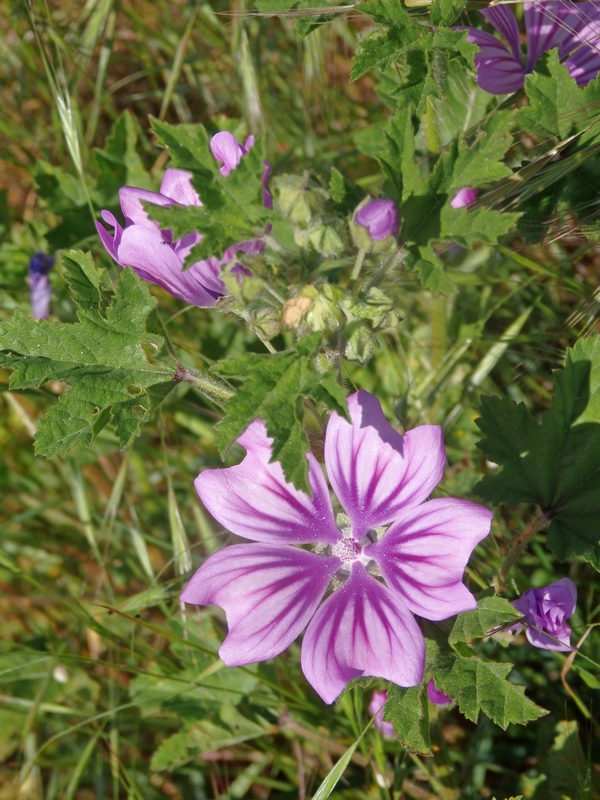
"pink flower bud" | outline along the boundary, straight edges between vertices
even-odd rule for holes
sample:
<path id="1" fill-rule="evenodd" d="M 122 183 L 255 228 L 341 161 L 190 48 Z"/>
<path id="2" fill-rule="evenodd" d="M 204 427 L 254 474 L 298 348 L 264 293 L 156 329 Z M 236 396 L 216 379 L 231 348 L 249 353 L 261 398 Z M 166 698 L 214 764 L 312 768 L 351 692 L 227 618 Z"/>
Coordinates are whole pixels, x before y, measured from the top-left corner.
<path id="1" fill-rule="evenodd" d="M 374 691 L 368 709 L 369 713 L 375 717 L 375 725 L 384 738 L 395 738 L 395 732 L 392 723 L 383 720 L 384 706 L 388 699 L 388 695 L 386 691 Z"/>
<path id="2" fill-rule="evenodd" d="M 450 206 L 455 209 L 471 206 L 476 200 L 479 192 L 477 188 L 463 188 L 456 193 L 450 202 Z"/>
<path id="3" fill-rule="evenodd" d="M 533 646 L 544 649 L 568 652 L 574 649 L 570 644 L 571 628 L 565 621 L 574 613 L 577 599 L 577 590 L 573 582 L 567 577 L 539 589 L 529 589 L 519 598 L 512 603 L 515 608 L 525 616 L 523 621 L 526 626 L 526 637 Z"/>
<path id="4" fill-rule="evenodd" d="M 50 313 L 52 292 L 49 275 L 55 260 L 54 255 L 48 255 L 42 252 L 37 252 L 31 257 L 29 268 L 30 297 L 31 301 L 32 312 L 35 319 L 46 319 Z"/>
<path id="5" fill-rule="evenodd" d="M 392 200 L 384 199 L 375 200 L 362 207 L 357 213 L 355 219 L 356 222 L 367 229 L 373 241 L 378 241 L 397 234 L 399 227 L 399 215 L 395 204 Z"/>

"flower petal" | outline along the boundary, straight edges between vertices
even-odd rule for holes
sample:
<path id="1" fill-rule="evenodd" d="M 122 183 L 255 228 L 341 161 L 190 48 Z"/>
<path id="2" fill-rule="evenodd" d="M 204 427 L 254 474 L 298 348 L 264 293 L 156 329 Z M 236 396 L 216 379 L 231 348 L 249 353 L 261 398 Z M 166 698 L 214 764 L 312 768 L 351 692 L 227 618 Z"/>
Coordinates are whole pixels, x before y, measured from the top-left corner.
<path id="1" fill-rule="evenodd" d="M 161 194 L 184 206 L 202 206 L 200 199 L 191 182 L 192 174 L 184 170 L 170 168 L 165 171 L 160 189 Z"/>
<path id="2" fill-rule="evenodd" d="M 431 500 L 402 514 L 379 541 L 365 548 L 364 554 L 376 560 L 386 583 L 400 596 L 410 611 L 430 620 L 441 620 L 476 607 L 476 600 L 462 582 L 464 570 L 473 549 L 489 532 L 493 513 L 481 505 L 454 498 L 440 498 Z"/>
<path id="3" fill-rule="evenodd" d="M 118 263 L 120 263 L 118 259 L 118 250 L 123 230 L 121 226 L 111 212 L 104 210 L 101 215 L 103 220 L 114 228 L 114 235 L 112 235 L 98 222 L 95 223 L 97 231 L 104 246 L 110 256 Z"/>
<path id="4" fill-rule="evenodd" d="M 32 313 L 35 320 L 47 319 L 50 314 L 52 295 L 52 288 L 49 277 L 47 273 L 36 273 L 30 272 L 29 278 L 30 288 L 30 298 Z"/>
<path id="5" fill-rule="evenodd" d="M 158 206 L 168 207 L 174 204 L 173 200 L 159 193 L 154 192 L 130 186 L 124 186 L 119 191 L 119 197 L 122 211 L 124 215 L 127 226 L 134 224 L 157 229 L 159 224 L 150 220 L 147 213 L 142 204 L 142 201 L 151 203 Z"/>
<path id="6" fill-rule="evenodd" d="M 553 634 L 549 634 L 535 628 L 527 626 L 526 631 L 526 636 L 529 642 L 534 646 L 543 649 L 562 652 L 572 652 L 575 648 L 570 644 L 571 630 L 569 625 L 564 623 L 562 629 Z"/>
<path id="7" fill-rule="evenodd" d="M 417 505 L 424 501 L 442 478 L 445 462 L 445 454 L 441 427 L 432 425 L 425 425 L 412 429 L 403 436 L 394 430 L 384 417 L 379 400 L 365 391 L 360 391 L 348 398 L 351 424 L 335 413 L 331 417 L 327 428 L 325 448 L 325 460 L 330 481 L 343 507 L 350 518 L 354 537 L 359 540 L 369 529 L 392 522 L 403 508 Z"/>
<path id="8" fill-rule="evenodd" d="M 226 611 L 229 632 L 218 653 L 227 666 L 237 666 L 273 658 L 287 648 L 302 631 L 312 617 L 326 590 L 333 575 L 341 565 L 339 558 L 325 557 L 295 547 L 258 544 L 242 544 L 227 547 L 209 557 L 194 575 L 180 596 L 185 603 L 218 605 Z"/>
<path id="9" fill-rule="evenodd" d="M 201 234 L 195 232 L 191 232 L 183 236 L 179 239 L 172 243 L 174 250 L 183 263 L 190 253 L 194 246 L 200 242 L 203 238 Z"/>
<path id="10" fill-rule="evenodd" d="M 519 61 L 506 47 L 500 40 L 488 33 L 471 27 L 466 40 L 479 46 L 480 51 L 475 57 L 475 65 L 477 72 L 476 80 L 479 86 L 486 91 L 493 94 L 506 94 L 514 92 L 522 88 L 524 84 L 524 70 Z"/>
<path id="11" fill-rule="evenodd" d="M 241 146 L 234 135 L 226 131 L 222 131 L 213 136 L 210 143 L 211 150 L 216 160 L 223 162 L 223 166 L 220 169 L 221 174 L 226 177 L 231 171 L 236 169 L 242 157 L 247 154 L 248 150 L 254 143 L 254 137 L 250 136 L 246 141 L 245 146 Z"/>
<path id="12" fill-rule="evenodd" d="M 187 270 L 184 273 L 185 278 L 189 275 L 189 281 L 199 282 L 206 291 L 208 297 L 212 297 L 211 301 L 206 303 L 206 306 L 212 306 L 220 296 L 226 293 L 225 286 L 221 278 L 221 262 L 215 256 L 211 256 L 209 259 L 196 262 Z M 194 305 L 200 305 L 198 302 Z"/>
<path id="13" fill-rule="evenodd" d="M 520 37 L 518 25 L 513 12 L 507 5 L 499 5 L 485 9 L 481 9 L 480 12 L 504 37 L 517 61 L 520 61 L 521 50 L 520 47 Z"/>
<path id="14" fill-rule="evenodd" d="M 545 52 L 560 45 L 563 40 L 569 36 L 569 28 L 566 24 L 567 18 L 571 16 L 571 22 L 576 21 L 577 14 L 570 13 L 570 3 L 552 2 L 548 3 L 530 2 L 524 4 L 524 13 L 527 35 L 527 61 L 525 69 L 526 73 L 532 72 L 537 61 Z"/>
<path id="15" fill-rule="evenodd" d="M 416 686 L 422 681 L 425 661 L 425 644 L 423 635 L 414 618 L 403 605 L 399 597 L 367 573 L 360 562 L 355 562 L 349 580 L 324 602 L 308 626 L 303 642 L 301 664 L 306 678 L 326 703 L 332 703 L 351 679 L 364 675 L 384 678 L 404 687 Z"/>
<path id="16" fill-rule="evenodd" d="M 301 544 L 316 542 L 335 543 L 342 537 L 336 526 L 328 490 L 322 471 L 312 454 L 308 454 L 309 466 L 309 482 L 312 498 L 286 481 L 280 462 L 269 463 L 272 456 L 271 440 L 268 436 L 264 422 L 256 419 L 237 441 L 248 451 L 240 465 L 224 469 L 205 470 L 196 478 L 195 487 L 202 501 L 212 516 L 228 530 L 240 536 L 262 542 Z"/>
<path id="17" fill-rule="evenodd" d="M 569 70 L 570 75 L 574 78 L 580 87 L 584 87 L 600 73 L 600 37 L 597 37 L 592 43 L 588 45 L 579 46 L 572 55 L 564 61 Z"/>
<path id="18" fill-rule="evenodd" d="M 452 699 L 442 691 L 436 688 L 434 680 L 431 678 L 427 685 L 427 695 L 430 702 L 435 704 L 444 706 L 451 703 Z"/>
<path id="19" fill-rule="evenodd" d="M 273 208 L 273 198 L 270 192 L 267 188 L 267 184 L 271 170 L 271 166 L 269 161 L 264 160 L 264 171 L 262 176 L 263 194 L 263 204 L 266 208 L 271 209 Z"/>
<path id="20" fill-rule="evenodd" d="M 214 305 L 219 295 L 224 292 L 224 286 L 220 282 L 221 290 L 218 294 L 211 290 L 214 285 L 215 277 L 214 265 L 209 262 L 198 262 L 185 272 L 182 268 L 182 261 L 171 245 L 165 241 L 158 228 L 139 225 L 131 225 L 123 231 L 117 259 L 120 264 L 132 267 L 141 278 L 161 287 L 183 301 L 201 307 L 209 307 Z"/>

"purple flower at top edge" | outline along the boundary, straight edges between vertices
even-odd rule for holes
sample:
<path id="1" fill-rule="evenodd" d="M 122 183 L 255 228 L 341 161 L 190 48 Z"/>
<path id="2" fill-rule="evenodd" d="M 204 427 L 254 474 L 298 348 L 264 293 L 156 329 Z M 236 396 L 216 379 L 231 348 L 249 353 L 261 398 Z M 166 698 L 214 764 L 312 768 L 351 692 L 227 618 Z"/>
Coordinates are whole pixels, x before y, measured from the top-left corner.
<path id="1" fill-rule="evenodd" d="M 235 467 L 204 470 L 194 484 L 206 509 L 227 530 L 253 542 L 231 545 L 208 557 L 191 579 L 180 597 L 187 603 L 222 606 L 226 613 L 229 632 L 218 653 L 227 666 L 239 666 L 272 658 L 283 652 L 306 627 L 300 660 L 305 677 L 326 703 L 332 703 L 351 679 L 361 676 L 379 677 L 408 688 L 422 682 L 425 658 L 424 638 L 413 614 L 437 621 L 476 607 L 476 601 L 461 580 L 473 547 L 489 533 L 492 515 L 487 508 L 462 499 L 448 498 L 427 499 L 442 477 L 446 461 L 441 426 L 421 425 L 401 436 L 385 419 L 378 399 L 363 390 L 348 398 L 350 423 L 334 412 L 327 425 L 324 453 L 327 475 L 345 514 L 336 517 L 323 471 L 312 454 L 307 456 L 312 497 L 286 482 L 280 462 L 272 461 L 272 442 L 262 421 L 255 420 L 237 441 L 247 450 L 243 462 Z M 297 547 L 313 543 L 313 549 Z"/>
<path id="2" fill-rule="evenodd" d="M 384 690 L 382 691 L 374 691 L 372 695 L 368 710 L 370 715 L 375 717 L 374 724 L 384 738 L 395 738 L 395 731 L 392 723 L 383 720 L 384 706 L 388 699 L 388 692 Z"/>
<path id="3" fill-rule="evenodd" d="M 512 10 L 506 5 L 499 5 L 479 11 L 500 32 L 507 44 L 487 32 L 470 27 L 467 40 L 479 46 L 480 51 L 475 58 L 478 85 L 491 94 L 503 94 L 515 92 L 524 86 L 525 75 L 533 72 L 535 64 L 545 51 L 558 47 L 559 57 L 566 65 L 579 86 L 585 86 L 600 72 L 600 6 L 593 2 L 574 3 L 567 0 L 553 0 L 549 2 L 528 2 L 524 4 L 524 12 L 527 42 L 527 59 L 524 66 L 521 61 L 520 36 L 518 25 Z"/>
<path id="4" fill-rule="evenodd" d="M 397 209 L 395 204 L 392 200 L 386 199 L 381 199 L 372 201 L 360 208 L 355 217 L 356 222 L 367 229 L 372 240 L 378 241 L 397 234 L 399 226 L 399 218 Z"/>
<path id="5" fill-rule="evenodd" d="M 524 615 L 527 639 L 533 646 L 544 649 L 566 652 L 574 650 L 570 643 L 571 627 L 565 622 L 575 611 L 577 599 L 577 590 L 573 582 L 568 578 L 564 578 L 539 589 L 527 589 L 523 595 L 512 603 L 515 608 Z"/>
<path id="6" fill-rule="evenodd" d="M 442 691 L 437 689 L 433 679 L 428 682 L 427 689 L 427 693 L 429 701 L 434 704 L 444 706 L 449 704 L 452 702 L 452 698 L 451 698 Z"/>
<path id="7" fill-rule="evenodd" d="M 142 200 L 160 206 L 202 206 L 201 201 L 191 182 L 192 175 L 186 171 L 172 168 L 165 171 L 159 193 L 128 186 L 120 188 L 119 196 L 125 223 L 124 229 L 110 211 L 102 211 L 102 219 L 114 228 L 113 236 L 97 221 L 96 226 L 103 244 L 110 256 L 121 266 L 130 266 L 139 277 L 163 288 L 184 302 L 201 307 L 211 307 L 226 290 L 220 277 L 221 267 L 230 262 L 238 251 L 260 255 L 265 247 L 259 239 L 231 246 L 220 259 L 213 255 L 208 259 L 195 262 L 189 269 L 183 270 L 184 261 L 196 244 L 202 240 L 202 234 L 194 232 L 174 241 L 170 230 L 161 230 L 156 222 L 150 220 L 143 206 Z M 224 163 L 220 170 L 225 177 L 235 168 L 254 142 L 254 137 L 248 137 L 244 146 L 240 145 L 232 134 L 222 131 L 211 139 L 211 149 L 216 159 Z M 270 195 L 264 187 L 263 198 Z M 243 267 L 239 271 L 243 275 Z"/>
<path id="8" fill-rule="evenodd" d="M 454 209 L 471 206 L 476 200 L 479 193 L 479 190 L 475 188 L 463 188 L 455 194 L 450 202 L 450 206 Z"/>
<path id="9" fill-rule="evenodd" d="M 52 292 L 49 275 L 55 261 L 54 255 L 49 255 L 42 252 L 37 252 L 30 258 L 29 271 L 30 299 L 33 317 L 36 319 L 46 319 L 50 313 Z"/>

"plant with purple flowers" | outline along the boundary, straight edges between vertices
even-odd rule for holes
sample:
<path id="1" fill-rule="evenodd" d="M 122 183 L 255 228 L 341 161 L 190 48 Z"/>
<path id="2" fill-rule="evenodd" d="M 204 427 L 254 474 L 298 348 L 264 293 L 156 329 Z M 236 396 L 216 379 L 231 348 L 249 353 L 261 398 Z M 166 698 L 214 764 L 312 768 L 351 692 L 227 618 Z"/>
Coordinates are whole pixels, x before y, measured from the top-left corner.
<path id="1" fill-rule="evenodd" d="M 414 613 L 429 620 L 441 620 L 475 607 L 475 599 L 461 580 L 470 552 L 489 532 L 492 514 L 485 507 L 455 498 L 426 499 L 442 478 L 446 458 L 440 427 L 425 424 L 400 435 L 385 420 L 378 400 L 363 390 L 349 397 L 350 423 L 334 412 L 329 421 L 325 442 L 325 460 L 328 476 L 344 512 L 336 518 L 324 477 L 313 455 L 308 454 L 311 497 L 285 481 L 280 464 L 272 461 L 271 441 L 262 422 L 255 421 L 238 441 L 248 451 L 243 463 L 233 468 L 203 471 L 194 482 L 199 496 L 212 515 L 230 531 L 256 543 L 230 546 L 206 559 L 180 596 L 187 603 L 221 605 L 226 611 L 230 631 L 218 654 L 229 667 L 270 659 L 284 651 L 308 624 L 302 648 L 302 668 L 306 677 L 325 702 L 332 703 L 352 678 L 375 675 L 409 688 L 422 682 L 425 660 L 425 642 Z M 316 544 L 311 552 L 295 545 Z M 333 590 L 321 605 L 330 586 Z"/>
<path id="2" fill-rule="evenodd" d="M 496 27 L 507 43 L 508 47 L 493 35 L 475 28 L 469 28 L 468 41 L 478 45 L 480 51 L 475 58 L 477 73 L 477 82 L 482 89 L 493 94 L 503 94 L 517 91 L 523 87 L 526 75 L 532 73 L 539 58 L 547 51 L 558 47 L 559 56 L 579 86 L 586 86 L 600 72 L 600 8 L 594 2 L 526 2 L 524 14 L 527 38 L 527 61 L 522 65 L 519 28 L 512 10 L 506 4 L 480 10 L 481 14 Z"/>
<path id="3" fill-rule="evenodd" d="M 573 582 L 568 578 L 564 578 L 539 589 L 533 588 L 526 590 L 522 596 L 513 602 L 513 606 L 524 615 L 524 622 L 527 639 L 533 646 L 549 650 L 568 652 L 573 650 L 570 639 L 572 630 L 566 621 L 575 611 L 577 600 L 577 590 Z"/>
<path id="4" fill-rule="evenodd" d="M 51 307 L 52 289 L 50 282 L 49 275 L 55 261 L 54 255 L 41 252 L 36 252 L 31 258 L 29 266 L 29 274 L 30 296 L 32 312 L 35 319 L 45 319 L 49 316 Z"/>
<path id="5" fill-rule="evenodd" d="M 455 209 L 464 207 L 468 208 L 476 201 L 479 193 L 478 189 L 465 187 L 467 188 L 460 189 L 452 198 L 450 202 L 450 206 Z"/>
<path id="6" fill-rule="evenodd" d="M 393 201 L 388 199 L 380 199 L 371 201 L 360 207 L 355 216 L 355 221 L 360 225 L 366 228 L 372 240 L 377 242 L 397 234 L 399 227 L 399 219 L 397 207 Z"/>
<path id="7" fill-rule="evenodd" d="M 395 738 L 395 731 L 392 723 L 383 720 L 384 710 L 384 706 L 388 699 L 388 692 L 384 690 L 382 691 L 374 691 L 372 695 L 368 708 L 368 713 L 375 717 L 374 724 L 384 738 Z"/>
<path id="8" fill-rule="evenodd" d="M 233 260 L 237 251 L 253 254 L 262 254 L 265 245 L 258 239 L 227 248 L 222 257 L 212 256 L 205 260 L 196 261 L 186 270 L 183 265 L 193 249 L 203 238 L 201 233 L 192 232 L 174 240 L 172 230 L 160 229 L 158 224 L 150 219 L 143 203 L 164 207 L 181 206 L 202 206 L 202 202 L 192 184 L 192 174 L 183 170 L 170 168 L 166 170 L 158 193 L 127 186 L 120 188 L 119 196 L 125 223 L 124 229 L 109 210 L 102 211 L 102 219 L 114 228 L 113 236 L 97 221 L 96 226 L 101 240 L 110 256 L 123 267 L 130 266 L 141 278 L 161 287 L 186 303 L 201 307 L 213 306 L 226 291 L 221 275 L 221 268 Z M 213 137 L 210 144 L 215 159 L 222 162 L 220 172 L 225 177 L 235 170 L 254 142 L 254 137 L 249 136 L 242 147 L 229 132 L 220 132 Z M 266 162 L 263 177 L 263 200 L 266 207 L 272 207 L 272 198 L 265 186 L 270 167 Z M 237 267 L 238 274 L 243 273 L 243 268 Z"/>
<path id="9" fill-rule="evenodd" d="M 430 702 L 436 705 L 444 706 L 448 705 L 452 702 L 452 698 L 450 697 L 444 692 L 436 688 L 434 680 L 432 678 L 427 685 L 427 697 Z"/>

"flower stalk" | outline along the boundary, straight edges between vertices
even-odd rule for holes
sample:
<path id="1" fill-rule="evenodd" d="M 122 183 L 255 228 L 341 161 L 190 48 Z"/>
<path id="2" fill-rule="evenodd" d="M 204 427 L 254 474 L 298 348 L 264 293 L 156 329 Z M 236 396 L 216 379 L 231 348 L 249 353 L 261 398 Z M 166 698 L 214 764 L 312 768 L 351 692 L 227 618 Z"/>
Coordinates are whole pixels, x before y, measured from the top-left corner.
<path id="1" fill-rule="evenodd" d="M 191 370 L 185 367 L 179 363 L 175 375 L 175 382 L 188 382 L 194 386 L 208 399 L 220 405 L 226 403 L 234 394 L 234 390 L 221 381 L 209 376 L 205 373 L 201 373 L 195 370 Z"/>
<path id="2" fill-rule="evenodd" d="M 503 588 L 509 572 L 516 562 L 521 552 L 529 543 L 536 533 L 550 521 L 551 517 L 550 513 L 546 511 L 542 511 L 525 529 L 518 537 L 513 544 L 500 569 L 492 581 L 494 587 L 497 593 Z"/>

